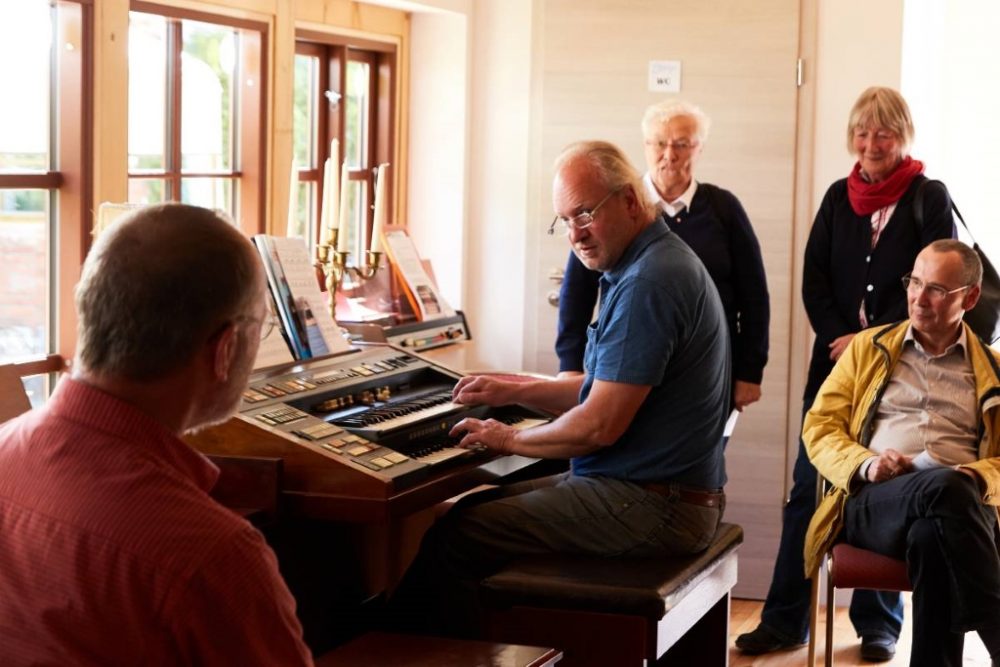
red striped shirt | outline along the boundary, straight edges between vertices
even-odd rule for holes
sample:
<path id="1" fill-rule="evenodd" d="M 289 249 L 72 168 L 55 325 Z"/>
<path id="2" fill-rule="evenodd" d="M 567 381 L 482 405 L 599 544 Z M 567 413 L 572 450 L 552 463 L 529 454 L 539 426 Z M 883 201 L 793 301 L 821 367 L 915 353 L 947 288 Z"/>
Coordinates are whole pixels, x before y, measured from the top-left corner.
<path id="1" fill-rule="evenodd" d="M 207 493 L 217 479 L 218 469 L 152 418 L 108 394 L 66 377 L 45 406 L 0 426 L 0 656 L 4 665 L 49 664 L 100 665 L 312 665 L 295 612 L 293 599 L 278 572 L 275 557 L 257 530 L 210 498 Z"/>

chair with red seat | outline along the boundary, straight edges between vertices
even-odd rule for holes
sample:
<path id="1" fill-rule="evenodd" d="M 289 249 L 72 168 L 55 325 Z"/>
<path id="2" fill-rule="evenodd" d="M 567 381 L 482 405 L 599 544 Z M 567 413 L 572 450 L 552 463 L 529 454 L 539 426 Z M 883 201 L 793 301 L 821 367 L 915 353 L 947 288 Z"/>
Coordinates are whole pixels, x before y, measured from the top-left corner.
<path id="1" fill-rule="evenodd" d="M 827 554 L 825 560 L 827 594 L 826 599 L 826 625 L 824 663 L 826 667 L 833 667 L 833 628 L 835 604 L 835 592 L 836 588 L 851 589 L 855 588 L 890 591 L 913 591 L 908 575 L 906 562 L 844 543 L 836 543 Z M 812 596 L 808 661 L 809 667 L 815 667 L 816 659 L 815 649 L 819 615 L 819 574 L 812 581 Z M 818 497 L 822 498 L 825 480 L 820 477 Z"/>

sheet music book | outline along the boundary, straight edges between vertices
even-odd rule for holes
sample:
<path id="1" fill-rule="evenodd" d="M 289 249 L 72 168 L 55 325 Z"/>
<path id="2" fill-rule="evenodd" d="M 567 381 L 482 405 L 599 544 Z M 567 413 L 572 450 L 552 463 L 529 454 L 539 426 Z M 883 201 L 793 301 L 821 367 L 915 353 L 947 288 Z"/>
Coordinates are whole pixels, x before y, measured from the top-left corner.
<path id="1" fill-rule="evenodd" d="M 279 326 L 266 337 L 261 340 L 253 367 L 255 371 L 260 369 L 292 363 L 294 359 L 284 333 Z M 269 289 L 269 307 L 270 313 L 277 314 L 278 310 L 275 305 L 273 295 Z"/>
<path id="2" fill-rule="evenodd" d="M 394 269 L 398 272 L 407 291 L 407 297 L 420 321 L 442 317 L 454 316 L 455 312 L 447 303 L 439 292 L 434 282 L 426 272 L 411 238 L 402 229 L 385 232 L 386 249 L 390 256 Z"/>
<path id="3" fill-rule="evenodd" d="M 300 238 L 291 238 L 256 235 L 253 240 L 263 260 L 268 281 L 286 341 L 295 359 L 301 360 L 346 351 L 351 349 L 327 308 L 325 299 L 319 289 L 314 268 L 304 241 Z"/>

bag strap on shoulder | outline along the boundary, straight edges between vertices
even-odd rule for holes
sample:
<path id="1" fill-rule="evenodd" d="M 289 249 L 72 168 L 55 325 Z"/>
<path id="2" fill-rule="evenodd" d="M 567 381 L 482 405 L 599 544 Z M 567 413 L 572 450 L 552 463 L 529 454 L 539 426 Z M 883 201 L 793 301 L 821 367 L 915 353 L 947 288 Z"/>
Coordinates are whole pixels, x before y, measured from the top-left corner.
<path id="1" fill-rule="evenodd" d="M 913 209 L 914 220 L 919 232 L 923 227 L 923 195 L 925 186 L 931 183 L 939 184 L 946 192 L 947 190 L 945 185 L 941 180 L 926 179 L 919 184 L 914 196 L 913 205 Z M 976 244 L 974 237 L 971 232 L 962 215 L 953 200 L 949 197 L 952 212 L 959 220 L 971 239 Z"/>

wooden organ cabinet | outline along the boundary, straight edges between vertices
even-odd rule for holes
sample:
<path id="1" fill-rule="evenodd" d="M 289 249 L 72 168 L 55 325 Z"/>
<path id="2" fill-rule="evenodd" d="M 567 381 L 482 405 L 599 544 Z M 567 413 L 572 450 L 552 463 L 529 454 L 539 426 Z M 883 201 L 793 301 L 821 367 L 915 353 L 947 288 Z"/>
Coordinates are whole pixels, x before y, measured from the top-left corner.
<path id="1" fill-rule="evenodd" d="M 482 484 L 525 474 L 535 460 L 517 456 L 496 456 L 487 452 L 457 448 L 447 432 L 463 417 L 494 418 L 523 428 L 546 422 L 548 416 L 517 406 L 498 408 L 458 405 L 451 401 L 451 390 L 461 375 L 409 351 L 387 345 L 371 345 L 337 355 L 254 372 L 235 418 L 185 438 L 203 454 L 225 457 L 260 457 L 280 460 L 278 520 L 263 530 L 278 555 L 283 575 L 296 596 L 307 639 L 316 652 L 350 635 L 364 602 L 393 587 L 417 548 L 420 536 L 433 519 L 431 509 L 440 502 Z"/>

